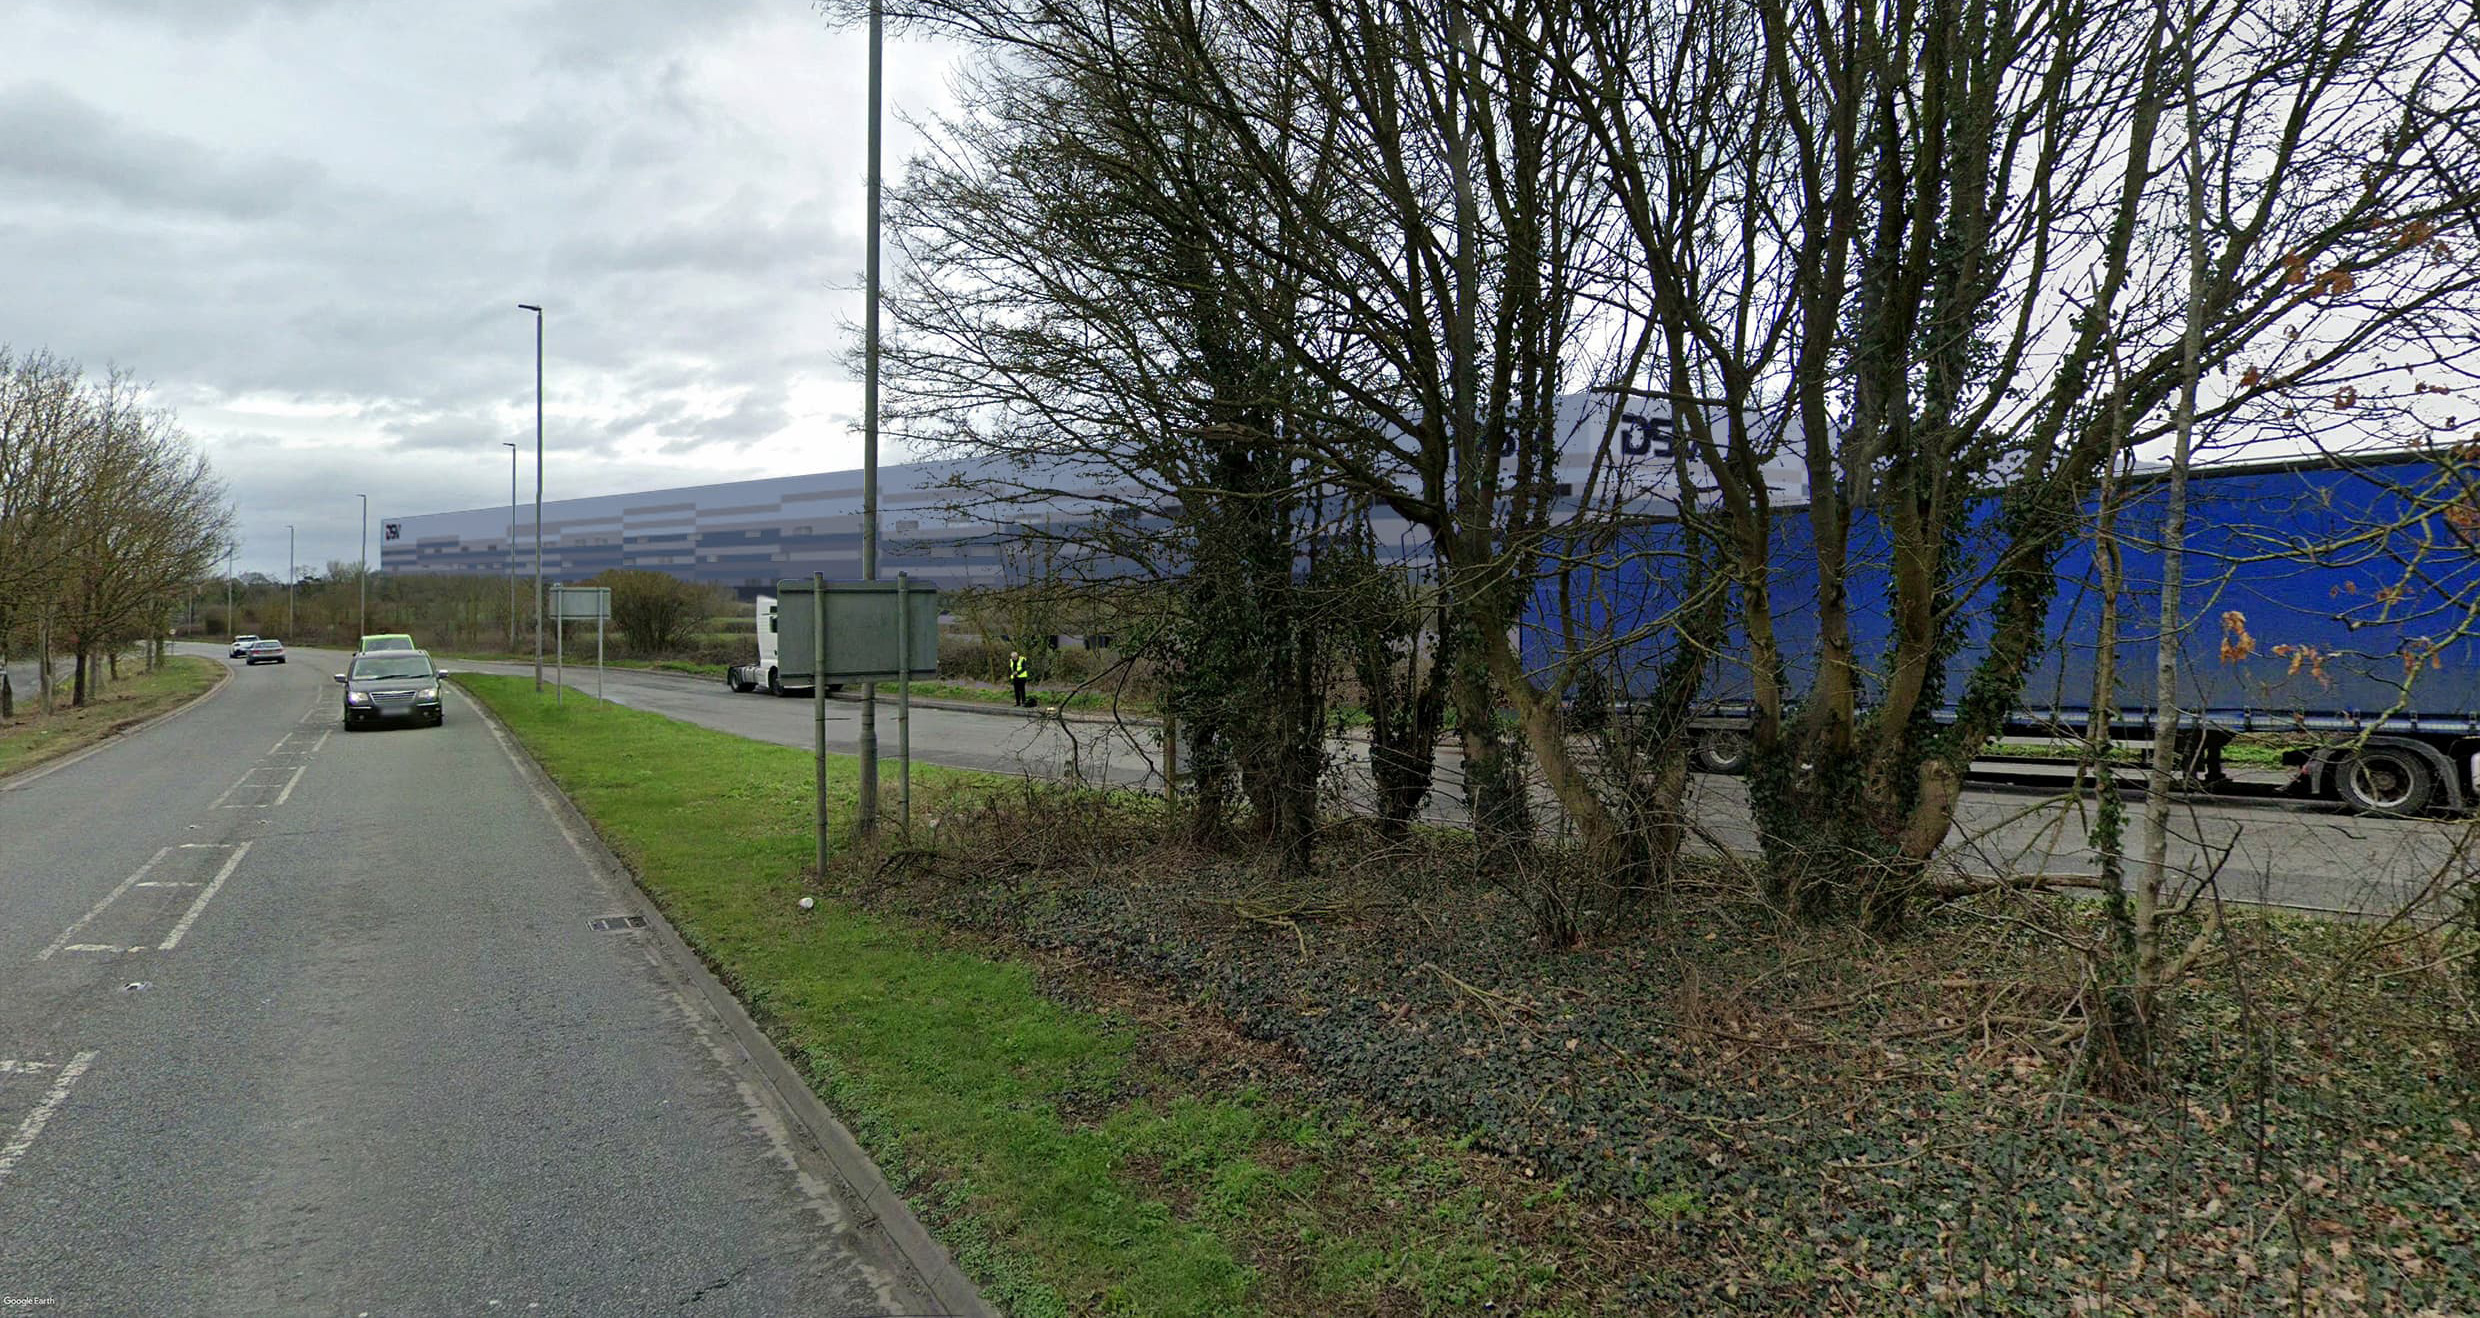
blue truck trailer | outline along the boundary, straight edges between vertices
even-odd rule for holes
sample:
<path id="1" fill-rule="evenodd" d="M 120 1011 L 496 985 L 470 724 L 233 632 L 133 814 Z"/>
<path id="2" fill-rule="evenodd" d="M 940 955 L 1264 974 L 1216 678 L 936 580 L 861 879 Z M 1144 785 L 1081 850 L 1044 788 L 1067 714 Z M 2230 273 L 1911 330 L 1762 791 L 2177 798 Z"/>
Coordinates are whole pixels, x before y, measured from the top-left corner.
<path id="1" fill-rule="evenodd" d="M 2199 465 L 2190 475 L 2179 653 L 2179 737 L 2194 776 L 2206 786 L 2226 785 L 2221 751 L 2236 736 L 2266 733 L 2282 742 L 2292 775 L 2283 790 L 2385 815 L 2480 807 L 2480 492 L 2480 452 L 2435 450 Z M 2047 642 L 2005 728 L 2010 737 L 2083 737 L 2101 707 L 2116 741 L 2153 738 L 2166 475 L 2140 470 L 2119 485 L 2114 538 L 2121 566 L 2114 690 L 2094 689 L 2105 610 L 2092 518 L 2059 559 Z M 1642 689 L 1677 638 L 1654 622 L 1682 596 L 1676 526 L 1653 525 L 1582 587 L 1571 581 L 1563 610 L 1545 591 L 1526 624 L 1525 645 L 1545 664 L 1577 634 L 1557 621 L 1584 617 L 1589 632 L 1633 632 L 1617 649 L 1620 687 Z M 1772 574 L 1773 615 L 1794 692 L 1806 689 L 1816 664 L 1815 561 L 1804 515 L 1778 507 Z M 1743 761 L 1748 687 L 1744 634 L 1736 628 L 1706 678 L 1696 758 L 1705 770 L 1729 772 Z M 1851 609 L 1865 692 L 1884 662 L 1890 630 L 1885 545 L 1863 509 L 1852 547 Z M 1947 667 L 1950 702 L 1990 640 L 1992 586 L 1964 581 L 1957 594 L 1966 640 Z M 1965 560 L 1993 561 L 1993 543 Z"/>

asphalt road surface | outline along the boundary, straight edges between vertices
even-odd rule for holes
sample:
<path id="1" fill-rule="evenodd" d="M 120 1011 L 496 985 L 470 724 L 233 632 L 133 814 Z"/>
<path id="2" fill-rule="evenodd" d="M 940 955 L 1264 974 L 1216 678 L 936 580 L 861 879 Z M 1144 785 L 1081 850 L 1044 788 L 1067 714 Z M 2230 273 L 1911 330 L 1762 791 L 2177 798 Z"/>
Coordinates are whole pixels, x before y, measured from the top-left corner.
<path id="1" fill-rule="evenodd" d="M 2171 826 L 2171 865 L 2182 877 L 2173 890 L 2207 876 L 2222 898 L 2340 912 L 2389 913 L 2474 871 L 2474 824 L 2452 819 L 2391 820 L 2355 817 L 2330 806 L 2287 802 L 2198 798 L 2179 801 Z M 1087 781 L 1159 791 L 1160 737 L 1151 725 L 1027 718 L 1004 705 L 983 710 L 916 708 L 912 717 L 913 752 L 917 761 L 1049 778 L 1078 774 Z M 2090 805 L 2038 787 L 1974 786 L 1965 796 L 1946 857 L 1958 871 L 1975 874 L 2096 874 L 2100 864 L 2087 844 Z M 760 740 L 807 748 L 813 736 L 809 701 L 729 692 L 719 680 L 613 667 L 601 675 L 606 699 Z M 1727 777 L 1700 776 L 1691 795 L 1704 849 L 1717 854 L 1745 853 L 1756 845 L 1743 783 Z M 1433 798 L 1432 816 L 1459 822 L 1460 759 L 1449 745 L 1440 750 L 1441 792 Z M 859 705 L 837 699 L 829 704 L 829 749 L 848 754 L 856 748 Z M 883 704 L 879 716 L 881 754 L 896 754 L 896 711 Z M 450 668 L 530 675 L 530 665 L 451 661 Z M 1347 764 L 1365 763 L 1366 746 L 1339 742 L 1329 749 Z M 566 676 L 574 689 L 594 690 L 594 670 L 572 666 Z M 2136 837 L 2132 811 L 2126 836 Z"/>
<path id="2" fill-rule="evenodd" d="M 630 910 L 628 899 L 571 845 L 492 731 L 453 693 L 445 728 L 339 729 L 333 655 L 299 651 L 289 665 L 237 670 L 227 688 L 184 714 L 44 775 L 0 788 L 0 1313 L 346 1315 L 709 1313 L 879 1315 L 921 1311 L 877 1237 L 846 1220 L 812 1153 L 794 1144 L 737 1057 L 639 931 L 597 932 L 588 922 Z"/>

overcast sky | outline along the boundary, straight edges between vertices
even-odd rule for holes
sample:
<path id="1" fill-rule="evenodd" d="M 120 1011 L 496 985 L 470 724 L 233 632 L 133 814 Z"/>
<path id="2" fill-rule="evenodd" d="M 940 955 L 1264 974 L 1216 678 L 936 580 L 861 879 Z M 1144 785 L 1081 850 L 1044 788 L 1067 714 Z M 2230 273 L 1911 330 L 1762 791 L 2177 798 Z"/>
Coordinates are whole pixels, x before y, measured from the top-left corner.
<path id="1" fill-rule="evenodd" d="M 133 372 L 175 409 L 230 485 L 241 518 L 241 568 L 282 575 L 290 521 L 304 564 L 357 556 L 359 492 L 370 493 L 374 560 L 379 518 L 506 503 L 509 439 L 524 443 L 520 497 L 532 499 L 533 319 L 516 302 L 546 305 L 548 498 L 858 466 L 860 387 L 844 363 L 861 319 L 867 45 L 860 30 L 833 30 L 798 0 L 11 0 L 0 50 L 0 342 Z M 890 40 L 888 167 L 898 169 L 913 140 L 895 116 L 943 107 L 954 50 Z"/>

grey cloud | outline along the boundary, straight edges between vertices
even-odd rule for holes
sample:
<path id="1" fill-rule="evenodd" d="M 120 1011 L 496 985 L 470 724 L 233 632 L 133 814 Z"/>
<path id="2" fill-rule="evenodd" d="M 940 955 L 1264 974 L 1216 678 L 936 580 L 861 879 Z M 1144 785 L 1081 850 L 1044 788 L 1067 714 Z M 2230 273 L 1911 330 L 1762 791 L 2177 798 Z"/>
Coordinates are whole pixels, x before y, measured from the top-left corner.
<path id="1" fill-rule="evenodd" d="M 76 0 L 75 8 L 82 13 L 99 13 L 136 22 L 161 25 L 191 32 L 227 31 L 267 18 L 292 19 L 337 6 L 340 0 Z"/>
<path id="2" fill-rule="evenodd" d="M 326 173 L 314 163 L 288 160 L 232 161 L 176 137 L 132 127 L 49 84 L 28 84 L 0 90 L 0 173 L 49 192 L 99 196 L 131 211 L 188 211 L 238 219 L 262 218 L 298 207 L 324 184 Z"/>
<path id="3" fill-rule="evenodd" d="M 127 57 L 127 79 L 97 82 L 0 46 L 0 246 L 9 255 L 0 340 L 54 348 L 98 368 L 122 363 L 159 382 L 231 484 L 250 543 L 242 566 L 281 570 L 282 522 L 300 523 L 304 562 L 351 555 L 353 490 L 385 491 L 386 515 L 493 505 L 507 496 L 506 438 L 531 444 L 535 338 L 518 301 L 546 303 L 549 477 L 554 495 L 614 492 L 847 462 L 849 417 L 818 415 L 813 388 L 846 377 L 861 262 L 857 134 L 823 116 L 805 130 L 780 95 L 749 96 L 715 54 L 757 41 L 805 44 L 816 21 L 800 0 L 734 0 L 720 13 L 670 0 L 556 0 L 515 9 L 486 0 L 444 0 L 419 50 L 379 49 L 355 6 L 334 6 L 286 29 L 317 0 L 271 0 L 203 38 L 176 14 L 193 0 L 109 0 L 125 22 L 90 25 L 90 59 Z M 194 54 L 233 77 L 294 66 L 311 119 L 295 120 L 280 156 L 252 126 L 265 105 L 218 105 L 211 77 L 192 85 L 155 75 Z M 435 121 L 402 118 L 403 98 L 363 116 L 361 88 L 380 74 L 447 108 Z M 284 402 L 314 403 L 323 421 L 265 415 Z"/>

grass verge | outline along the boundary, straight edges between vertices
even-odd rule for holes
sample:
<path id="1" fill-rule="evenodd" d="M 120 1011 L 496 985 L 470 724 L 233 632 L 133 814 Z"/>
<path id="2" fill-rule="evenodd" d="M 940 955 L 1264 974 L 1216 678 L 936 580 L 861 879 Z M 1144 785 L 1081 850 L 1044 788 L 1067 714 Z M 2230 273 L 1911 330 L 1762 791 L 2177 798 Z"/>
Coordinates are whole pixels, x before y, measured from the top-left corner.
<path id="1" fill-rule="evenodd" d="M 212 659 L 170 654 L 162 667 L 150 672 L 141 671 L 107 684 L 84 708 L 67 708 L 65 684 L 60 698 L 63 703 L 49 716 L 39 713 L 32 691 L 16 692 L 17 718 L 0 723 L 0 777 L 74 752 L 196 698 L 217 682 L 225 666 Z"/>
<path id="2" fill-rule="evenodd" d="M 1352 1103 L 1315 1104 L 1282 1052 L 1242 1037 L 1215 1015 L 1138 994 L 1062 960 L 866 907 L 890 854 L 847 850 L 820 883 L 810 872 L 811 762 L 805 754 L 614 706 L 538 698 L 527 679 L 462 674 L 457 682 L 496 711 L 632 868 L 649 894 L 845 1120 L 994 1301 L 1020 1317 L 1075 1314 L 1179 1315 L 1595 1311 L 1598 1263 L 1581 1211 L 1521 1169 L 1398 1120 L 1365 1118 Z M 916 765 L 916 853 L 938 850 L 938 818 L 1023 787 L 1003 778 Z M 854 762 L 841 756 L 830 766 L 832 831 L 849 837 Z M 1028 873 L 995 873 L 992 883 L 1021 884 Z"/>
<path id="3" fill-rule="evenodd" d="M 608 668 L 677 672 L 722 679 L 728 665 L 671 659 L 648 659 L 607 657 L 603 665 Z M 530 652 L 526 653 L 436 650 L 431 652 L 437 661 L 447 662 L 459 660 L 516 663 L 531 663 L 534 657 Z M 590 656 L 581 664 L 575 654 L 568 656 L 569 668 L 591 668 L 594 664 Z M 550 665 L 546 655 L 546 669 Z"/>
<path id="4" fill-rule="evenodd" d="M 915 680 L 910 687 L 915 698 L 955 700 L 994 704 L 1012 704 L 1013 688 L 960 682 Z M 1028 685 L 1028 694 L 1046 708 L 1085 711 L 1109 711 L 1114 705 L 1113 693 L 1106 691 L 1081 691 Z M 1122 697 L 1117 701 L 1122 712 L 1134 715 L 1151 715 L 1150 702 Z M 882 684 L 882 692 L 892 691 L 892 684 Z"/>

